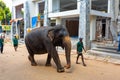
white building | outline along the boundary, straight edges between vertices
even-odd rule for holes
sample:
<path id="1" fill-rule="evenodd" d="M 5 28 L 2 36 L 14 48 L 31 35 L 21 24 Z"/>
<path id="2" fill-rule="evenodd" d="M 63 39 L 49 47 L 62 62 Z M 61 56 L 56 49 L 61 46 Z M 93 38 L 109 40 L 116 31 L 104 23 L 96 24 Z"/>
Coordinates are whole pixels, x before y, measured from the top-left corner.
<path id="1" fill-rule="evenodd" d="M 66 25 L 67 28 L 70 34 L 70 36 L 80 36 L 80 29 L 88 29 L 85 27 L 89 27 L 90 31 L 89 30 L 84 31 L 89 33 L 89 35 L 86 34 L 86 33 L 83 35 L 91 38 L 87 41 L 97 40 L 101 37 L 107 39 L 117 39 L 117 34 L 120 30 L 119 26 L 120 22 L 119 11 L 119 5 L 120 0 L 17 0 L 12 0 L 13 5 L 12 8 L 13 19 L 14 19 L 13 23 L 17 24 L 12 26 L 14 30 L 15 28 L 14 32 L 12 29 L 13 34 L 17 34 L 22 35 L 24 32 L 24 36 L 27 33 L 27 31 L 26 33 L 27 28 L 33 28 L 37 26 L 37 22 L 39 22 L 37 19 L 38 14 L 40 13 L 41 16 L 40 25 L 49 25 L 62 24 Z M 79 14 L 83 14 L 79 11 L 83 8 L 80 8 L 85 5 L 83 3 L 86 3 L 88 1 L 89 3 L 90 13 L 85 13 L 89 15 L 90 15 L 90 21 L 86 22 L 86 24 L 90 23 L 90 25 L 88 26 L 79 26 L 83 23 L 80 22 L 80 16 L 83 17 Z M 18 21 L 22 21 L 22 17 L 24 21 L 24 26 L 22 26 L 22 28 L 18 25 Z M 27 13 L 26 11 L 26 4 L 28 8 L 28 9 Z M 22 11 L 24 10 L 24 15 L 22 15 Z M 87 8 L 86 10 L 88 10 Z M 28 17 L 26 17 L 27 15 Z M 27 20 L 25 19 L 27 18 Z M 30 22 L 30 26 L 29 24 Z M 84 38 L 86 38 L 85 36 Z M 27 2 L 29 3 L 26 3 Z"/>

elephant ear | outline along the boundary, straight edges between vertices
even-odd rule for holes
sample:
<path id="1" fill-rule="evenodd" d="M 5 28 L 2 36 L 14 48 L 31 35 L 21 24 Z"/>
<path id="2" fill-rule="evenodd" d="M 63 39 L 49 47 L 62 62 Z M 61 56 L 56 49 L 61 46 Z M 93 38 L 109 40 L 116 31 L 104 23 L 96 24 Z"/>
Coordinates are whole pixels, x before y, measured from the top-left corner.
<path id="1" fill-rule="evenodd" d="M 50 39 L 52 42 L 54 38 L 53 28 L 52 30 L 50 30 L 48 31 L 48 35 L 47 35 Z"/>

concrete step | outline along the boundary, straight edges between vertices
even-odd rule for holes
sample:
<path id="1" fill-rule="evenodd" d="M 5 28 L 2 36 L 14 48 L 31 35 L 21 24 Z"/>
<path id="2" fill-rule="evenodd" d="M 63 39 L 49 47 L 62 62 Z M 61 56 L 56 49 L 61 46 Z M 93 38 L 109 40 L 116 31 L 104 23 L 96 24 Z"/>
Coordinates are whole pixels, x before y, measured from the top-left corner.
<path id="1" fill-rule="evenodd" d="M 117 50 L 117 47 L 111 46 L 95 46 L 98 48 L 111 50 Z"/>
<path id="2" fill-rule="evenodd" d="M 116 59 L 120 59 L 120 53 L 113 53 L 107 52 L 103 51 L 105 52 L 101 51 L 93 50 L 89 50 L 86 52 L 90 55 L 98 56 L 103 57 Z"/>
<path id="3" fill-rule="evenodd" d="M 116 54 L 120 54 L 120 52 L 117 52 L 117 49 L 113 48 L 93 48 L 91 49 L 95 51 L 99 51 L 103 52 Z"/>

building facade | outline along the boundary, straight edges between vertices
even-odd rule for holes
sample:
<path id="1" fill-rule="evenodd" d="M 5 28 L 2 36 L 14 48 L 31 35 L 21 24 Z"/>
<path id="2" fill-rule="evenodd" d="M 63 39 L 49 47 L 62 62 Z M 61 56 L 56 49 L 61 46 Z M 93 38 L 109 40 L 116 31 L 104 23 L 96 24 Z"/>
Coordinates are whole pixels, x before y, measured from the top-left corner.
<path id="1" fill-rule="evenodd" d="M 11 33 L 20 35 L 21 34 L 25 36 L 27 32 L 27 29 L 31 28 L 35 28 L 37 26 L 43 26 L 50 25 L 52 26 L 58 24 L 62 24 L 66 26 L 71 37 L 81 37 L 81 35 L 84 39 L 84 42 L 86 46 L 92 41 L 95 40 L 102 40 L 99 38 L 102 38 L 108 40 L 115 40 L 117 39 L 117 35 L 120 30 L 120 18 L 119 13 L 120 15 L 119 7 L 120 3 L 119 5 L 120 0 L 12 0 L 13 5 L 12 7 L 12 11 L 13 17 L 11 18 L 15 21 L 12 22 L 13 28 Z M 20 24 L 20 21 L 22 21 L 23 19 L 23 25 L 21 28 Z M 38 15 L 40 15 L 40 20 L 37 19 Z M 88 41 L 90 42 L 87 42 Z"/>

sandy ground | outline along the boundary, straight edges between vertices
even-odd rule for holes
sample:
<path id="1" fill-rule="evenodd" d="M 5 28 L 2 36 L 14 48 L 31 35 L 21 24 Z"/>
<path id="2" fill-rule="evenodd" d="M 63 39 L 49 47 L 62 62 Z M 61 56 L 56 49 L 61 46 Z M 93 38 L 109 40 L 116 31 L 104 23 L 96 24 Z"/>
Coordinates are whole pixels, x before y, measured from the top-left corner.
<path id="1" fill-rule="evenodd" d="M 27 57 L 28 55 L 28 53 L 24 45 L 19 45 L 18 51 L 16 53 L 14 50 L 13 46 L 10 44 L 6 43 L 4 49 L 4 53 L 2 54 L 0 54 L 0 80 L 120 80 L 120 65 L 116 65 L 114 64 L 101 61 L 97 61 L 93 59 L 87 59 L 86 57 L 85 61 L 87 65 L 87 67 L 82 66 L 82 64 L 75 64 L 76 56 L 76 54 L 74 53 L 72 53 L 71 58 L 72 62 L 72 66 L 71 69 L 67 70 L 63 73 L 59 73 L 56 71 L 56 67 L 53 61 L 52 60 L 52 65 L 53 66 L 49 67 L 44 66 L 46 61 L 46 54 L 42 55 L 37 55 L 36 54 L 35 59 L 38 64 L 38 66 L 31 66 L 29 61 Z M 64 66 L 65 64 L 66 63 L 64 54 L 59 54 L 59 56 L 61 60 L 62 65 Z M 79 62 L 81 62 L 81 59 L 79 59 Z"/>

